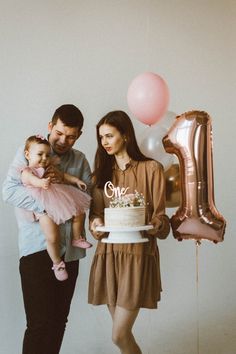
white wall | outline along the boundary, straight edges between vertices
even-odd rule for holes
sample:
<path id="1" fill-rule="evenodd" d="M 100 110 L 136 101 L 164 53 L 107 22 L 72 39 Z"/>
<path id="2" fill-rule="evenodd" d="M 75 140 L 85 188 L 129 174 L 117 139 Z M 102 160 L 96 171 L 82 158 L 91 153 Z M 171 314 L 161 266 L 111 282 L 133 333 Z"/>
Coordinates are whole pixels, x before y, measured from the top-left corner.
<path id="1" fill-rule="evenodd" d="M 168 84 L 171 96 L 169 110 L 179 114 L 192 109 L 206 110 L 213 118 L 215 200 L 217 208 L 228 221 L 224 243 L 216 244 L 203 241 L 199 249 L 199 275 L 198 296 L 196 285 L 196 261 L 195 244 L 191 241 L 176 242 L 170 234 L 169 239 L 160 242 L 163 288 L 162 300 L 157 311 L 141 311 L 135 330 L 145 354 L 197 354 L 199 342 L 199 354 L 232 354 L 236 352 L 235 331 L 236 327 L 235 276 L 236 272 L 234 199 L 235 195 L 235 165 L 233 155 L 233 142 L 235 138 L 235 111 L 236 67 L 235 62 L 236 4 L 235 0 L 102 0 L 96 1 L 68 0 L 16 1 L 1 1 L 0 16 L 0 62 L 1 80 L 0 107 L 2 151 L 1 156 L 1 183 L 17 148 L 30 133 L 43 133 L 56 107 L 64 103 L 74 103 L 80 107 L 85 117 L 84 133 L 77 145 L 79 149 L 85 151 L 92 165 L 95 148 L 95 124 L 104 113 L 114 109 L 128 110 L 126 99 L 127 88 L 134 77 L 147 70 L 160 74 Z M 12 207 L 1 203 L 0 277 L 1 281 L 0 304 L 0 354 L 20 354 L 22 337 L 25 323 L 18 269 L 17 229 Z M 88 251 L 88 257 L 81 264 L 80 275 L 61 354 L 87 353 L 91 354 L 100 353 L 105 354 L 118 353 L 110 341 L 111 323 L 105 307 L 94 307 L 87 305 L 87 281 L 93 250 Z M 141 131 L 144 127 L 134 119 L 137 131 Z M 174 209 L 168 209 L 169 216 L 173 214 Z M 199 340 L 196 334 L 199 327 Z"/>

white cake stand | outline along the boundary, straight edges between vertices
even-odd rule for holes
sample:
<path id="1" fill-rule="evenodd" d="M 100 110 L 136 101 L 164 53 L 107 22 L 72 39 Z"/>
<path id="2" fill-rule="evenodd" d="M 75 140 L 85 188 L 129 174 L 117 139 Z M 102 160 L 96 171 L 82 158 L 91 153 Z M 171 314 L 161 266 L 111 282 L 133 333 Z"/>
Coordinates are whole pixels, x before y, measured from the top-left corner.
<path id="1" fill-rule="evenodd" d="M 109 232 L 109 236 L 107 238 L 103 238 L 100 242 L 107 243 L 140 243 L 147 242 L 150 240 L 147 238 L 143 238 L 141 235 L 140 231 L 149 230 L 153 228 L 153 225 L 143 225 L 145 226 L 133 227 L 111 227 L 99 226 L 95 229 L 98 231 L 107 232 Z"/>

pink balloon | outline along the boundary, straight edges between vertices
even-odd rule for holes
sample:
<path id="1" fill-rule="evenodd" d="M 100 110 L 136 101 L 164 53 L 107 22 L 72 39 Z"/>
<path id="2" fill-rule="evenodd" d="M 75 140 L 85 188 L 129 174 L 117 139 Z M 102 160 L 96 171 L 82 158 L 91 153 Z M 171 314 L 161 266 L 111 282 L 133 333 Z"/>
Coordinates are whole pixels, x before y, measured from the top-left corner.
<path id="1" fill-rule="evenodd" d="M 136 77 L 131 83 L 128 89 L 127 98 L 129 108 L 135 117 L 143 123 L 148 125 L 152 125 L 160 120 L 167 110 L 169 101 L 169 92 L 168 87 L 164 80 L 158 75 L 150 72 L 146 72 Z"/>

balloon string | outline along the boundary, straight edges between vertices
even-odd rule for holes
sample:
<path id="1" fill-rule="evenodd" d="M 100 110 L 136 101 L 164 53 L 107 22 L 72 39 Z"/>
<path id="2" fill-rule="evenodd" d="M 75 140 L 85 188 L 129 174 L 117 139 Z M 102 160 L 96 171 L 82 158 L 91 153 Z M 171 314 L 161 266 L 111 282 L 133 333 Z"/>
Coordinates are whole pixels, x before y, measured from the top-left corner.
<path id="1" fill-rule="evenodd" d="M 200 348 L 199 341 L 200 343 L 199 328 L 199 245 L 202 243 L 199 241 L 194 242 L 196 243 L 196 298 L 197 316 L 197 354 L 201 353 L 200 352 Z"/>
<path id="2" fill-rule="evenodd" d="M 149 48 L 150 44 L 150 12 L 149 10 L 150 4 L 149 0 L 146 0 L 146 6 L 147 10 L 146 17 L 146 51 L 145 55 L 146 61 L 145 65 L 146 67 L 146 71 L 150 70 L 149 69 L 149 58 L 150 52 Z"/>
<path id="3" fill-rule="evenodd" d="M 151 312 L 149 309 L 148 314 L 148 326 L 147 331 L 148 329 L 147 336 L 147 341 L 148 345 L 147 350 L 147 354 L 151 354 L 151 348 L 150 350 L 151 342 L 152 342 L 151 339 L 151 328 L 153 328 L 153 327 L 151 323 L 151 313 L 149 312 Z"/>

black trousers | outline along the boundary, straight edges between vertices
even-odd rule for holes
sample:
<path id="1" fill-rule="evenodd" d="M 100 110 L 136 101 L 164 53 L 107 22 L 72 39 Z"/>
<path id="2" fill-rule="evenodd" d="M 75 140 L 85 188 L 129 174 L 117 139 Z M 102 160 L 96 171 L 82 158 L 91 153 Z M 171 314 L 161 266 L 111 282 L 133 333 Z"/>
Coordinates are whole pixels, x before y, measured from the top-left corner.
<path id="1" fill-rule="evenodd" d="M 78 274 L 79 261 L 75 261 L 66 263 L 66 267 L 69 276 L 66 281 L 59 281 L 55 278 L 54 273 L 51 269 L 52 262 L 46 251 L 41 251 L 20 259 L 20 270 L 22 289 L 26 316 L 27 324 L 24 337 L 22 354 L 58 354 L 61 346 L 72 299 Z"/>

